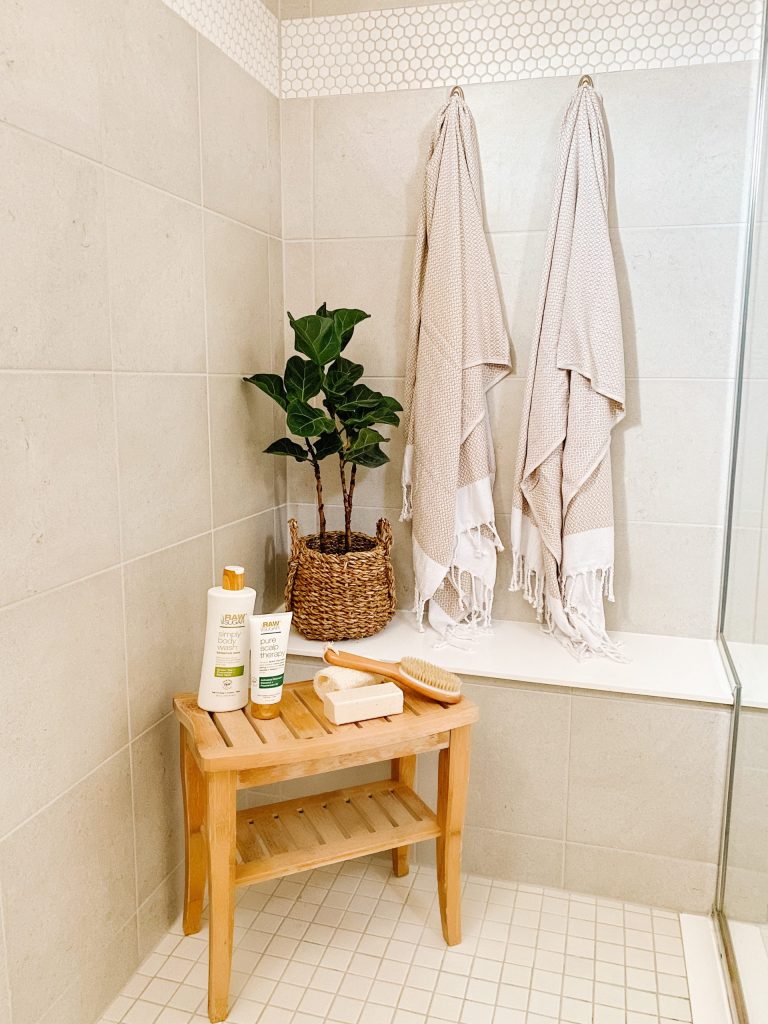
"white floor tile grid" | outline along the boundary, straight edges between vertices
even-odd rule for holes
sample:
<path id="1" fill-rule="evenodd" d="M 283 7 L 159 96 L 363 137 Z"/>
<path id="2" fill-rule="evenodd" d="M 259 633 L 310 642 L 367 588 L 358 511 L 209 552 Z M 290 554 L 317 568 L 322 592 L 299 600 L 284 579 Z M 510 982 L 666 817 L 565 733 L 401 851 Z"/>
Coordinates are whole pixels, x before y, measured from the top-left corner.
<path id="1" fill-rule="evenodd" d="M 238 890 L 229 1024 L 525 1024 L 669 1024 L 692 1021 L 678 914 L 669 911 L 475 876 L 465 878 L 463 886 L 463 942 L 447 949 L 441 936 L 434 868 L 416 867 L 403 880 L 392 877 L 388 861 L 378 857 L 357 860 Z M 103 1015 L 98 1024 L 206 1024 L 207 933 L 184 937 L 177 922 Z"/>

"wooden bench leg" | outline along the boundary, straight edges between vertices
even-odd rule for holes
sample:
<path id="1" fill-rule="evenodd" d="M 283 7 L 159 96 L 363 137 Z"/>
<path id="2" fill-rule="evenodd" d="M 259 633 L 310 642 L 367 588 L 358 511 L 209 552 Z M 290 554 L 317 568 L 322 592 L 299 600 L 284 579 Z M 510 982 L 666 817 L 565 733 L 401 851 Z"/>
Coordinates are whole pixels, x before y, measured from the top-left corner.
<path id="1" fill-rule="evenodd" d="M 410 755 L 392 760 L 392 779 L 413 788 L 415 779 L 416 765 L 416 755 Z M 395 877 L 402 877 L 407 875 L 409 871 L 409 860 L 411 848 L 410 844 L 405 846 L 392 849 L 392 867 Z"/>
<path id="2" fill-rule="evenodd" d="M 438 769 L 438 800 L 437 815 L 442 834 L 437 839 L 437 877 L 443 936 L 448 945 L 455 945 L 461 942 L 461 886 L 460 881 L 462 832 L 465 813 L 468 786 L 470 743 L 470 726 L 451 730 L 448 748 L 440 749 Z"/>
<path id="3" fill-rule="evenodd" d="M 209 949 L 208 1014 L 211 1022 L 222 1021 L 227 1017 L 232 953 L 235 898 L 236 773 L 224 771 L 206 774 L 206 831 L 208 858 L 209 900 Z"/>
<path id="4" fill-rule="evenodd" d="M 187 730 L 180 725 L 180 761 L 184 814 L 185 854 L 185 870 L 183 920 L 184 935 L 188 935 L 200 931 L 206 875 L 205 837 L 202 831 L 205 805 L 205 791 L 203 777 L 194 759 Z"/>

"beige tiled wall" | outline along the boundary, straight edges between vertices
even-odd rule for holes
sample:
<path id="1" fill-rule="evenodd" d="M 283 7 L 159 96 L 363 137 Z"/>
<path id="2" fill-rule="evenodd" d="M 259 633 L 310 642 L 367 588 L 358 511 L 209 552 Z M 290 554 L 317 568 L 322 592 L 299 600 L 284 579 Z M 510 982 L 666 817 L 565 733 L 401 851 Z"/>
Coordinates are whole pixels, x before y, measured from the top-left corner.
<path id="1" fill-rule="evenodd" d="M 755 67 L 744 63 L 681 69 L 622 72 L 600 76 L 596 84 L 603 97 L 611 143 L 613 239 L 622 298 L 628 385 L 628 414 L 613 444 L 617 530 L 616 603 L 607 610 L 610 628 L 705 637 L 714 635 L 722 548 L 745 199 L 745 185 Z M 349 354 L 363 364 L 376 387 L 402 394 L 413 243 L 425 156 L 434 119 L 447 95 L 442 89 L 289 100 L 282 102 L 287 307 L 300 314 L 325 299 L 332 305 L 362 305 L 373 317 L 358 329 Z M 467 87 L 465 93 L 478 125 L 488 230 L 513 346 L 515 374 L 493 390 L 490 401 L 498 465 L 495 498 L 502 540 L 508 540 L 511 490 L 523 385 L 534 326 L 560 119 L 577 83 L 574 78 L 549 78 Z M 393 465 L 361 477 L 357 499 L 359 526 L 386 513 L 394 528 L 401 603 L 412 603 L 408 526 L 399 523 L 401 436 L 390 445 Z M 501 556 L 494 614 L 504 618 L 530 618 L 530 609 L 507 590 L 510 568 L 505 554 Z M 311 494 L 303 465 L 288 466 L 288 498 L 308 528 L 312 522 Z M 339 500 L 330 482 L 331 503 Z"/>
<path id="2" fill-rule="evenodd" d="M 748 295 L 748 313 L 745 325 L 745 346 L 738 447 L 735 479 L 733 520 L 725 627 L 728 640 L 768 644 L 768 460 L 768 286 L 768 211 L 766 207 L 766 189 L 768 182 L 768 170 L 763 163 L 759 188 Z M 763 146 L 765 151 L 768 129 L 764 128 Z"/>
<path id="3" fill-rule="evenodd" d="M 480 708 L 480 720 L 473 728 L 470 785 L 464 844 L 464 866 L 469 872 L 568 889 L 698 913 L 709 913 L 714 901 L 730 721 L 730 709 L 686 702 L 624 697 L 596 692 L 468 679 L 464 690 Z M 437 756 L 424 754 L 419 760 L 417 790 L 434 806 Z M 292 658 L 289 670 L 291 679 L 310 678 L 318 666 L 310 659 Z M 418 847 L 420 859 L 432 860 L 431 844 Z M 314 780 L 321 789 L 332 789 L 336 780 Z M 345 782 L 362 781 L 348 771 Z"/>
<path id="4" fill-rule="evenodd" d="M 768 922 L 768 846 L 765 839 L 768 834 L 768 711 L 743 708 L 739 716 L 736 756 L 733 772 L 733 788 L 724 907 L 725 912 L 730 919 L 763 923 Z"/>
<path id="5" fill-rule="evenodd" d="M 2 5 L 0 28 L 5 55 L 0 70 L 0 152 L 5 173 L 3 245 L 0 249 L 0 477 L 6 482 L 0 520 L 0 635 L 7 702 L 0 727 L 0 1020 L 5 1024 L 88 1024 L 115 993 L 179 909 L 180 813 L 176 725 L 169 711 L 171 693 L 197 685 L 207 590 L 225 561 L 244 561 L 260 607 L 276 602 L 275 506 L 286 499 L 281 467 L 260 452 L 273 424 L 241 375 L 272 368 L 272 336 L 282 345 L 282 259 L 278 100 L 158 0 L 89 0 L 51 4 L 35 1 Z"/>

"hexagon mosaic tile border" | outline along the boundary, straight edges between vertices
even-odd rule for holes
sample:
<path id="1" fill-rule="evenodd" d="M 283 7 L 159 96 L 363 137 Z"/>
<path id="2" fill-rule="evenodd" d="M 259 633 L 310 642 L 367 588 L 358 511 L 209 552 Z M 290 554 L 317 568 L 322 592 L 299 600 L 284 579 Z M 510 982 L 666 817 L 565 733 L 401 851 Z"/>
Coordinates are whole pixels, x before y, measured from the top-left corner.
<path id="1" fill-rule="evenodd" d="M 476 0 L 279 22 L 260 0 L 164 0 L 173 9 L 274 93 L 290 98 L 374 92 L 567 75 L 683 66 L 757 59 L 759 51 L 762 0 L 710 2 L 699 0 L 615 0 L 611 3 L 577 0 Z"/>
<path id="2" fill-rule="evenodd" d="M 279 96 L 280 86 L 280 67 L 279 52 L 280 22 L 260 0 L 163 0 L 166 4 L 273 93 Z"/>
<path id="3" fill-rule="evenodd" d="M 690 0 L 624 0 L 620 2 L 584 3 L 564 0 L 483 0 L 340 16 L 286 21 L 282 23 L 282 96 L 290 98 L 443 86 L 455 83 L 483 83 L 590 72 L 595 73 L 747 60 L 758 57 L 761 3 L 754 0 L 709 3 Z"/>

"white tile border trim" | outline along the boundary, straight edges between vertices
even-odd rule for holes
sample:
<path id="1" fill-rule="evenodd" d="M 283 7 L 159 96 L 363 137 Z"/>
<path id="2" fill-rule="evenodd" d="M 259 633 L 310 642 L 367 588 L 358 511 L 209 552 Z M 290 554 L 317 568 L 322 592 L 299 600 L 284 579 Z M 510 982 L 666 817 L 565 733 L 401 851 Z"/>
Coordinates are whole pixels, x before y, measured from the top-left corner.
<path id="1" fill-rule="evenodd" d="M 260 0 L 163 0 L 172 9 L 275 94 L 288 98 L 331 96 L 570 75 L 586 71 L 592 73 L 674 67 L 755 59 L 758 54 L 763 0 L 708 2 L 697 0 L 618 0 L 609 3 L 592 0 L 477 0 L 374 11 L 327 17 L 280 21 Z"/>
<path id="2" fill-rule="evenodd" d="M 713 918 L 683 913 L 680 917 L 681 930 L 687 974 L 693 1024 L 732 1024 L 732 1019 Z"/>
<path id="3" fill-rule="evenodd" d="M 421 88 L 592 73 L 674 67 L 754 59 L 758 56 L 762 0 L 739 0 L 719 3 L 696 0 L 620 0 L 614 3 L 586 0 L 469 0 L 463 2 L 283 21 L 281 28 L 283 98 L 310 97 Z"/>
<path id="4" fill-rule="evenodd" d="M 494 621 L 491 635 L 483 636 L 470 651 L 447 646 L 435 647 L 440 637 L 429 628 L 420 633 L 412 613 L 400 611 L 383 631 L 364 640 L 339 642 L 339 648 L 375 658 L 397 660 L 406 655 L 422 658 L 461 675 L 652 697 L 732 706 L 733 697 L 716 641 L 633 633 L 611 633 L 612 637 L 621 642 L 630 661 L 624 664 L 601 658 L 578 661 L 534 623 L 500 620 Z M 294 656 L 320 659 L 325 645 L 320 642 L 307 640 L 292 630 L 287 651 Z"/>
<path id="5" fill-rule="evenodd" d="M 280 20 L 259 0 L 163 0 L 167 5 L 274 94 L 279 96 L 280 82 Z"/>

